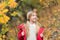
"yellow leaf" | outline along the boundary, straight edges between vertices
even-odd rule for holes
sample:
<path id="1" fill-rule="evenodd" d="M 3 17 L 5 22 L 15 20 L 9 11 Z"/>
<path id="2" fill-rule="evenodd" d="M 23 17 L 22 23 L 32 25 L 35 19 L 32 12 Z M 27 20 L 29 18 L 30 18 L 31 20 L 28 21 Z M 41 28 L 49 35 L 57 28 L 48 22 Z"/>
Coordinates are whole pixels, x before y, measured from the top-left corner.
<path id="1" fill-rule="evenodd" d="M 6 38 L 6 35 L 3 35 L 3 38 Z"/>
<path id="2" fill-rule="evenodd" d="M 0 10 L 2 10 L 6 7 L 6 3 L 5 2 L 1 2 L 3 3 L 0 3 Z"/>
<path id="3" fill-rule="evenodd" d="M 5 13 L 9 11 L 8 9 L 5 9 L 1 12 Z"/>
<path id="4" fill-rule="evenodd" d="M 0 40 L 2 40 L 2 38 L 0 38 Z"/>
<path id="5" fill-rule="evenodd" d="M 4 15 L 4 21 L 7 23 L 10 19 L 8 16 Z"/>
<path id="6" fill-rule="evenodd" d="M 3 17 L 0 17 L 0 23 L 5 23 Z"/>
<path id="7" fill-rule="evenodd" d="M 10 9 L 11 8 L 13 8 L 17 7 L 18 4 L 15 2 L 13 2 L 9 4 Z"/>
<path id="8" fill-rule="evenodd" d="M 10 18 L 4 14 L 3 17 L 0 17 L 0 23 L 7 23 L 8 21 L 9 19 L 10 21 Z"/>
<path id="9" fill-rule="evenodd" d="M 9 2 L 9 4 L 15 1 L 13 0 L 9 0 L 8 4 Z"/>
<path id="10" fill-rule="evenodd" d="M 39 1 L 42 2 L 42 0 Z"/>
<path id="11" fill-rule="evenodd" d="M 19 13 L 15 12 L 14 12 L 10 15 L 13 16 L 15 16 Z"/>

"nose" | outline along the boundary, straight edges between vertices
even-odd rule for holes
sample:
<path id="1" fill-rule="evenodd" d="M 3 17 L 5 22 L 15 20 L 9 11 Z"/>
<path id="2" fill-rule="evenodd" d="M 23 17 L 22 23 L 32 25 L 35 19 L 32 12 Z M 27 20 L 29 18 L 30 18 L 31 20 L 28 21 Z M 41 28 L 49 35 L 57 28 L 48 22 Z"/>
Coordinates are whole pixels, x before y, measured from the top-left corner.
<path id="1" fill-rule="evenodd" d="M 34 16 L 35 19 L 37 19 L 37 16 Z"/>

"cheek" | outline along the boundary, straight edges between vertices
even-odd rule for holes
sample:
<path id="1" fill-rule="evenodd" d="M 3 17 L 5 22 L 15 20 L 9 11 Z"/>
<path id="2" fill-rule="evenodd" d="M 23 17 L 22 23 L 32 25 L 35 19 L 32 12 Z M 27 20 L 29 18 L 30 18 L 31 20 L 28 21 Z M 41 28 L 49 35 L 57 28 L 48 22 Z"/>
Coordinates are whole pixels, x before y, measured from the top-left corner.
<path id="1" fill-rule="evenodd" d="M 30 19 L 33 20 L 37 20 L 37 16 L 31 16 Z"/>
<path id="2" fill-rule="evenodd" d="M 30 20 L 34 20 L 34 17 L 32 16 L 31 15 Z"/>
<path id="3" fill-rule="evenodd" d="M 32 17 L 32 20 L 37 20 L 37 17 L 33 16 L 35 17 Z"/>
<path id="4" fill-rule="evenodd" d="M 33 19 L 37 19 L 36 15 L 35 17 L 34 15 Z"/>
<path id="5" fill-rule="evenodd" d="M 35 19 L 37 17 L 33 16 L 32 15 L 31 19 Z"/>
<path id="6" fill-rule="evenodd" d="M 29 18 L 33 20 L 35 18 L 32 16 Z"/>

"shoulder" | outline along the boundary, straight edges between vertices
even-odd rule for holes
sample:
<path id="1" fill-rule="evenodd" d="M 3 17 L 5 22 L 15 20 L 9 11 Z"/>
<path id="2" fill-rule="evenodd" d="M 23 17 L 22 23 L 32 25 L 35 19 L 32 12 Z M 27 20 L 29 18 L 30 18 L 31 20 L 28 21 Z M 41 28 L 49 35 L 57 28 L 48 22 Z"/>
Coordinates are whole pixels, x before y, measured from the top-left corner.
<path id="1" fill-rule="evenodd" d="M 37 22 L 36 23 L 39 28 L 43 27 L 42 26 L 41 23 Z"/>
<path id="2" fill-rule="evenodd" d="M 24 28 L 25 27 L 25 23 L 22 23 L 18 25 L 17 28 L 20 29 Z"/>

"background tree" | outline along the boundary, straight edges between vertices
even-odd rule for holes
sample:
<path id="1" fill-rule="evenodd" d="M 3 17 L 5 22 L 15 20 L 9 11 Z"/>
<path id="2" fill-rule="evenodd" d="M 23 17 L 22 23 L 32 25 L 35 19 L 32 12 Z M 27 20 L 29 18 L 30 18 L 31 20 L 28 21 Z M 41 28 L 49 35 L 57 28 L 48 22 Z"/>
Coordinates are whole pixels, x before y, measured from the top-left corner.
<path id="1" fill-rule="evenodd" d="M 17 27 L 20 23 L 22 23 L 22 22 L 26 22 L 27 18 L 26 18 L 26 15 L 29 10 L 32 10 L 33 8 L 37 8 L 38 12 L 39 21 L 42 24 L 42 26 L 44 26 L 45 27 L 45 31 L 44 31 L 44 40 L 60 40 L 60 1 L 59 0 L 0 0 L 0 40 L 17 40 L 17 32 L 18 32 L 18 30 Z M 14 33 L 12 34 L 12 33 Z M 15 34 L 13 35 L 13 34 Z"/>

